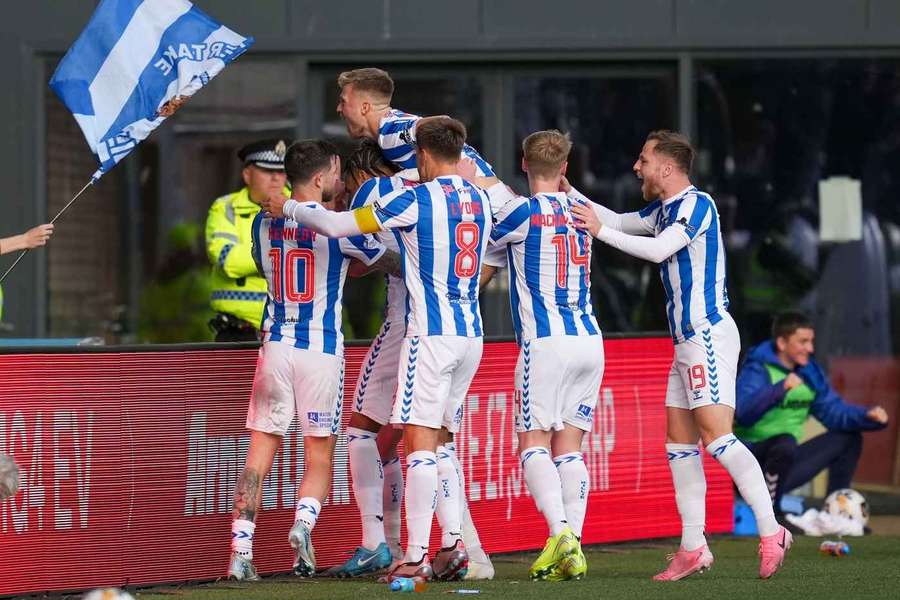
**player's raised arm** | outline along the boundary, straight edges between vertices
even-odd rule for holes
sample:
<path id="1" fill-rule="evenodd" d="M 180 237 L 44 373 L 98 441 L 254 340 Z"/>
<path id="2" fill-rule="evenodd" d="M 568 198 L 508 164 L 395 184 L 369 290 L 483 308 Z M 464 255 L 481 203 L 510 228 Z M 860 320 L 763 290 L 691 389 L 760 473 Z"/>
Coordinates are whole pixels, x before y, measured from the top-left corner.
<path id="1" fill-rule="evenodd" d="M 577 201 L 591 208 L 604 226 L 632 235 L 651 235 L 655 232 L 653 223 L 656 216 L 656 212 L 660 207 L 660 202 L 656 201 L 651 203 L 640 211 L 627 213 L 617 213 L 590 199 L 575 188 L 564 178 L 561 183 L 560 190 L 566 193 L 569 198 Z"/>
<path id="2" fill-rule="evenodd" d="M 272 198 L 262 204 L 264 209 L 276 217 L 287 217 L 325 236 L 335 238 L 374 233 L 382 229 L 381 223 L 375 215 L 375 205 L 370 205 L 349 211 L 339 212 L 324 210 L 319 206 L 314 206 L 294 199 Z M 326 171 L 314 175 L 323 179 L 336 178 L 339 174 L 339 165 L 333 162 Z M 406 193 L 399 191 L 383 200 L 387 205 L 394 197 Z"/>
<path id="3" fill-rule="evenodd" d="M 604 225 L 590 206 L 575 204 L 571 209 L 573 214 L 577 219 L 575 226 L 579 229 L 587 231 L 596 238 L 630 255 L 656 263 L 661 263 L 687 245 L 691 239 L 682 229 L 670 227 L 663 231 L 660 235 L 653 237 L 630 235 Z"/>

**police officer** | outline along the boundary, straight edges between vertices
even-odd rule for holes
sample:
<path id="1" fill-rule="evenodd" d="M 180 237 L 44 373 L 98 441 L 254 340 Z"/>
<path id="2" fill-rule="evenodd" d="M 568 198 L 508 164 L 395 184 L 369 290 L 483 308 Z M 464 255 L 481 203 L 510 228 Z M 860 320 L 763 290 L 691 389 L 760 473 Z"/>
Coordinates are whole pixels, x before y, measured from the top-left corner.
<path id="1" fill-rule="evenodd" d="M 206 225 L 206 242 L 207 254 L 213 266 L 211 307 L 217 314 L 209 323 L 216 333 L 216 341 L 255 341 L 265 303 L 267 287 L 265 279 L 259 275 L 251 253 L 251 226 L 263 200 L 277 194 L 291 195 L 285 186 L 286 180 L 283 159 L 289 142 L 272 138 L 248 144 L 237 152 L 243 163 L 242 176 L 245 186 L 238 191 L 218 198 L 211 206 Z"/>

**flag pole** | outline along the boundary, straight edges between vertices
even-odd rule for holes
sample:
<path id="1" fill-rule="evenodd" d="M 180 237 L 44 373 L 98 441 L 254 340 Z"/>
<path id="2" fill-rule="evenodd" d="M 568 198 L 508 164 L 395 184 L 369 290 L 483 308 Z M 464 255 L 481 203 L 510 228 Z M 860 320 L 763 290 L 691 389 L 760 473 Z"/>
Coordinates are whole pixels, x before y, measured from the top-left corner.
<path id="1" fill-rule="evenodd" d="M 51 220 L 49 224 L 53 224 L 77 199 L 80 196 L 97 180 L 93 177 Z M 19 255 L 13 263 L 0 278 L 0 283 L 2 283 L 9 274 L 29 251 L 29 249 L 24 249 Z"/>

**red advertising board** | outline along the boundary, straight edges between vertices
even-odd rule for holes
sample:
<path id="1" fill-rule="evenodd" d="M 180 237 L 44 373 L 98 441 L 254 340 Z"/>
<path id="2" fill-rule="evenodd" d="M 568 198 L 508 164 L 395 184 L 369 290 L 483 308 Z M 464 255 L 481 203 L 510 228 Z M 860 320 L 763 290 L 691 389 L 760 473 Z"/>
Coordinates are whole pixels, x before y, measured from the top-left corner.
<path id="1" fill-rule="evenodd" d="M 108 585 L 133 585 L 218 578 L 226 572 L 229 550 L 232 495 L 249 439 L 243 425 L 256 357 L 254 349 L 0 355 L 0 452 L 12 453 L 21 470 L 21 489 L 15 497 L 0 503 L 0 594 L 79 589 Z M 592 483 L 583 541 L 592 543 L 676 535 L 680 530 L 664 448 L 664 389 L 673 349 L 669 339 L 607 339 L 605 376 L 592 432 L 583 445 Z M 483 361 L 469 394 L 459 443 L 473 516 L 487 551 L 498 552 L 540 548 L 546 537 L 545 525 L 527 492 L 516 452 L 513 424 L 513 371 L 518 351 L 514 343 L 486 343 Z M 254 549 L 257 566 L 262 573 L 288 571 L 293 560 L 286 540 L 302 470 L 302 439 L 291 430 L 265 484 Z M 335 564 L 359 543 L 360 530 L 349 479 L 345 436 L 341 435 L 336 456 L 333 487 L 313 536 L 320 568 Z M 707 459 L 708 532 L 729 532 L 732 523 L 730 478 L 715 462 Z M 351 394 L 366 348 L 347 348 L 347 394 Z M 344 424 L 352 403 L 346 402 Z"/>

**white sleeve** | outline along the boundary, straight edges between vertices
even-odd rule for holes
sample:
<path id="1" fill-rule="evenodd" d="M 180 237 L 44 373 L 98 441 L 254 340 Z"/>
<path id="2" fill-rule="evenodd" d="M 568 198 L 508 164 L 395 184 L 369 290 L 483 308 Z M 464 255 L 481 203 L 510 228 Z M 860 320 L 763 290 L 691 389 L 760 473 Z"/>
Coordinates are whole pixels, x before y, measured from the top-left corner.
<path id="1" fill-rule="evenodd" d="M 342 253 L 349 258 L 354 258 L 359 260 L 367 266 L 370 266 L 379 260 L 386 250 L 385 246 L 378 241 L 371 235 L 355 236 L 340 239 L 339 243 Z"/>
<path id="2" fill-rule="evenodd" d="M 485 190 L 489 198 L 492 214 L 497 215 L 505 205 L 514 200 L 518 197 L 501 181 L 491 186 Z"/>
<path id="3" fill-rule="evenodd" d="M 641 212 L 621 213 L 617 213 L 591 200 L 572 187 L 567 194 L 568 197 L 591 207 L 603 225 L 628 234 L 641 235 L 654 234 L 654 229 L 651 223 L 647 220 Z"/>
<path id="4" fill-rule="evenodd" d="M 507 244 L 499 245 L 489 244 L 486 249 L 482 261 L 484 265 L 491 266 L 499 269 L 506 268 L 508 263 L 507 248 Z"/>
<path id="5" fill-rule="evenodd" d="M 363 234 L 353 213 L 349 212 L 337 212 L 320 208 L 316 205 L 308 203 L 301 203 L 289 198 L 284 205 L 283 210 L 285 216 L 327 237 L 334 238 L 353 236 Z"/>
<path id="6" fill-rule="evenodd" d="M 626 253 L 658 264 L 664 261 L 686 246 L 691 241 L 688 235 L 682 228 L 668 227 L 656 237 L 650 237 L 631 235 L 607 226 L 602 226 L 596 238 Z"/>

